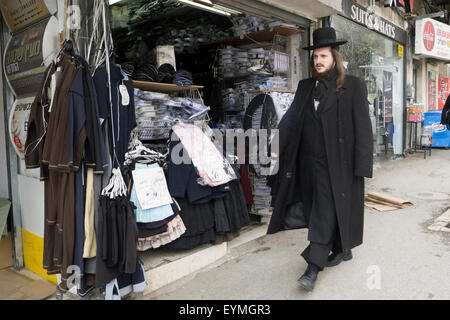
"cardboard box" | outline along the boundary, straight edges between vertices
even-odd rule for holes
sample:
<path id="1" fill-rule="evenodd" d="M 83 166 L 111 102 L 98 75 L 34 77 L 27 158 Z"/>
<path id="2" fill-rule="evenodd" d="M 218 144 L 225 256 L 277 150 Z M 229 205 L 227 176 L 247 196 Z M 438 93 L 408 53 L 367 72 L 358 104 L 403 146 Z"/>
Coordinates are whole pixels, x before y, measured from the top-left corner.
<path id="1" fill-rule="evenodd" d="M 163 64 L 167 63 L 172 65 L 176 71 L 176 62 L 175 55 L 174 46 L 170 45 L 165 45 L 163 46 L 161 45 L 156 47 L 156 56 L 157 68 L 158 68 Z"/>
<path id="2" fill-rule="evenodd" d="M 0 242 L 0 270 L 2 269 L 12 267 L 13 263 L 12 240 L 11 233 L 9 233 L 5 236 L 1 237 Z"/>

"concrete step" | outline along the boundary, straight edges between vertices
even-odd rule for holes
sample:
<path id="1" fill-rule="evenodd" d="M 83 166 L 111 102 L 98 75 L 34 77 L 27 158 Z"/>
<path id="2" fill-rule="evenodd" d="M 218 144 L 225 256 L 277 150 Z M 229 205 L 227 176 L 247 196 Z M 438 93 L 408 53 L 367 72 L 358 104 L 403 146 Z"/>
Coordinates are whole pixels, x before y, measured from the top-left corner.
<path id="1" fill-rule="evenodd" d="M 226 255 L 232 249 L 261 237 L 265 235 L 268 227 L 267 220 L 263 218 L 261 224 L 248 226 L 240 230 L 240 235 L 232 240 L 218 245 L 206 244 L 190 250 L 181 251 L 177 250 L 170 250 L 163 247 L 139 253 L 143 263 L 148 285 L 146 291 L 142 294 L 146 295 L 198 271 L 217 261 Z"/>

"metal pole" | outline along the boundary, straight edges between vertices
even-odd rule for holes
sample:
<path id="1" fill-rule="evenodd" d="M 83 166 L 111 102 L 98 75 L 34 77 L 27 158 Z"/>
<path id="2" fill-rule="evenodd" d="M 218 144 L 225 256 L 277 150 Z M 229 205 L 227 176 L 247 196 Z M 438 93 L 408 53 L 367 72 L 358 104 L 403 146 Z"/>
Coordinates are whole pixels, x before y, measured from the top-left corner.
<path id="1" fill-rule="evenodd" d="M 14 98 L 10 89 L 9 86 L 4 86 L 3 84 L 7 83 L 4 74 L 3 69 L 1 66 L 2 80 L 0 84 L 0 93 L 3 97 L 3 102 L 5 113 L 6 142 L 7 146 L 6 150 L 9 181 L 9 190 L 12 206 L 12 218 L 13 226 L 12 230 L 14 259 L 14 266 L 17 270 L 24 266 L 22 242 L 22 236 L 21 209 L 18 189 L 18 178 L 17 176 L 19 171 L 17 155 L 10 141 L 8 131 L 8 122 Z M 3 17 L 0 26 L 2 38 L 0 51 L 3 53 L 6 47 L 7 41 L 10 37 L 9 30 L 5 23 Z"/>

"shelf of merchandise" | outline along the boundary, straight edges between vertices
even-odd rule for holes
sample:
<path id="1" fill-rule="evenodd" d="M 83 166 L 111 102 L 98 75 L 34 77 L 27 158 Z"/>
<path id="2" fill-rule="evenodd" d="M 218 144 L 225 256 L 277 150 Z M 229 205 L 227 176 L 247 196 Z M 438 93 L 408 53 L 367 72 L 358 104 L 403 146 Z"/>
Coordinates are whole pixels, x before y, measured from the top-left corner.
<path id="1" fill-rule="evenodd" d="M 304 32 L 303 30 L 295 27 L 289 26 L 277 26 L 272 28 L 264 30 L 258 31 L 244 35 L 243 38 L 237 37 L 230 38 L 218 41 L 213 42 L 212 44 L 221 45 L 228 45 L 237 46 L 249 44 L 257 42 L 258 43 L 264 42 L 268 42 L 272 41 L 275 35 L 288 36 Z"/>
<path id="2" fill-rule="evenodd" d="M 142 90 L 155 92 L 166 93 L 168 94 L 171 93 L 181 92 L 191 90 L 197 90 L 202 89 L 205 87 L 203 86 L 196 85 L 188 86 L 181 86 L 174 84 L 165 83 L 151 82 L 135 80 L 133 80 L 133 86 Z"/>

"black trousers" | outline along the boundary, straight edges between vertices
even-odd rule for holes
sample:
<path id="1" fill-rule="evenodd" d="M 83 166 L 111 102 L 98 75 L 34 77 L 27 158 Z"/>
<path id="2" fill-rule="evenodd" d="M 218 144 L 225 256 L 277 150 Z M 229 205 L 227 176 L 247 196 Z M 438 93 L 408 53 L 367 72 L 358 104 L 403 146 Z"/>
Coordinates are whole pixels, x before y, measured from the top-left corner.
<path id="1" fill-rule="evenodd" d="M 305 191 L 303 195 L 303 199 L 310 199 L 306 202 L 309 207 L 310 211 L 308 239 L 310 243 L 306 249 L 301 254 L 308 263 L 314 264 L 322 270 L 326 265 L 328 256 L 331 251 L 336 252 L 342 252 L 341 239 L 339 233 L 338 223 L 331 186 L 327 161 L 325 158 L 315 159 L 309 163 L 310 167 L 308 172 L 311 189 Z"/>
<path id="2" fill-rule="evenodd" d="M 313 264 L 317 266 L 321 271 L 325 268 L 327 261 L 328 256 L 330 252 L 337 253 L 343 252 L 342 251 L 341 241 L 338 230 L 336 229 L 333 235 L 334 240 L 327 244 L 323 244 L 315 242 L 311 242 L 305 250 L 301 254 L 308 264 Z"/>

